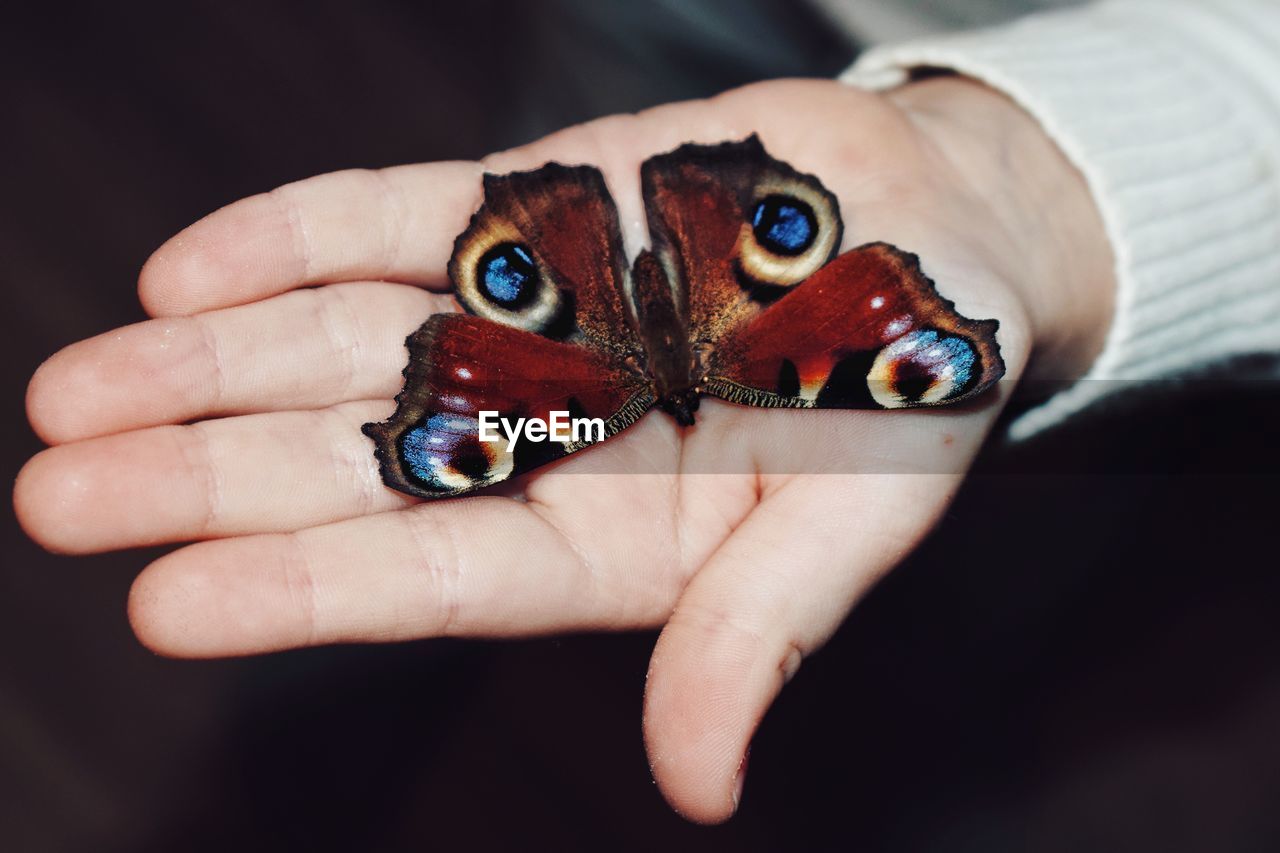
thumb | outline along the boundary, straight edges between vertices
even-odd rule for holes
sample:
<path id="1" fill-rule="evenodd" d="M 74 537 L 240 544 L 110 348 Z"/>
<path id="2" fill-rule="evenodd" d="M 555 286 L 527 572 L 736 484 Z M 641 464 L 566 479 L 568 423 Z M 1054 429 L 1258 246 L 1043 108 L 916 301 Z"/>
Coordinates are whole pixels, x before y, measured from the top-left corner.
<path id="1" fill-rule="evenodd" d="M 750 740 L 771 702 L 807 656 L 820 647 L 834 632 L 858 597 L 917 544 L 954 493 L 960 476 L 952 474 L 830 475 L 793 476 L 769 493 L 692 580 L 680 598 L 652 656 L 645 698 L 644 733 L 652 771 L 659 788 L 676 812 L 698 823 L 719 823 L 733 816 L 741 796 Z"/>

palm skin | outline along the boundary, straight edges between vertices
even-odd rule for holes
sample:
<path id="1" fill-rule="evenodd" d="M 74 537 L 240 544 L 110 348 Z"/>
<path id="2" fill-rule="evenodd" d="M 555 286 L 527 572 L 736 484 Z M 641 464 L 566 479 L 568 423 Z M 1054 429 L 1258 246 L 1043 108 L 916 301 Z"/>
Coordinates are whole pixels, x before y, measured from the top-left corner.
<path id="1" fill-rule="evenodd" d="M 453 242 L 480 201 L 480 172 L 529 169 L 551 160 L 600 165 L 612 188 L 630 255 L 645 244 L 638 171 L 643 159 L 686 142 L 718 142 L 758 132 L 771 154 L 819 177 L 840 199 L 848 247 L 880 239 L 920 254 L 925 270 L 965 316 L 1001 320 L 999 339 L 1011 381 L 1024 373 L 1034 342 L 1037 370 L 1063 377 L 1079 372 L 1105 323 L 1106 247 L 1081 181 L 1015 106 L 971 83 L 938 80 L 884 99 L 829 82 L 777 82 L 583 125 L 477 163 L 441 163 L 321 176 L 230 205 L 175 236 L 146 263 L 139 288 L 152 320 L 71 345 L 40 367 L 28 392 L 30 422 L 51 447 L 27 463 L 16 485 L 15 506 L 28 533 L 51 550 L 79 553 L 198 539 L 150 564 L 133 584 L 129 615 L 141 641 L 162 654 L 197 657 L 253 653 L 311 644 L 447 636 L 516 636 L 576 630 L 662 627 L 647 685 L 643 727 L 655 778 L 672 806 L 694 821 L 723 821 L 736 809 L 750 736 L 783 683 L 833 632 L 861 594 L 920 541 L 949 500 L 1014 382 L 958 409 L 888 412 L 759 410 L 706 399 L 692 429 L 657 411 L 606 443 L 526 476 L 502 493 L 420 504 L 383 486 L 361 424 L 388 416 L 405 358 L 403 339 L 431 313 L 452 307 L 443 270 Z M 1071 255 L 1097 257 L 1066 272 L 1058 262 Z M 959 119 L 938 105 L 963 104 Z"/>

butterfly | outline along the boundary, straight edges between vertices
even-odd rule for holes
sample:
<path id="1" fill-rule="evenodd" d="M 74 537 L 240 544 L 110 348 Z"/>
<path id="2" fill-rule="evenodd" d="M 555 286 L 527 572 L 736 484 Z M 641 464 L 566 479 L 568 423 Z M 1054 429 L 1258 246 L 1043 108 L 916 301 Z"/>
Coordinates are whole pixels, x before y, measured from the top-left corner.
<path id="1" fill-rule="evenodd" d="M 642 163 L 641 184 L 651 245 L 627 265 L 615 206 L 598 168 L 550 163 L 531 171 L 483 176 L 484 201 L 456 242 L 447 270 L 464 313 L 434 314 L 406 340 L 409 358 L 394 414 L 386 422 L 365 424 L 387 486 L 423 498 L 458 496 L 529 471 L 622 431 L 656 405 L 684 426 L 693 426 L 702 394 L 752 406 L 808 408 L 924 408 L 967 400 L 991 387 L 1005 372 L 996 338 L 997 320 L 966 320 L 922 272 L 917 257 L 886 243 L 870 243 L 838 255 L 844 230 L 836 198 L 818 179 L 770 156 L 755 134 L 742 141 L 708 145 L 687 144 Z M 564 416 L 597 429 L 554 430 L 542 440 L 510 441 L 494 424 L 565 423 Z"/>

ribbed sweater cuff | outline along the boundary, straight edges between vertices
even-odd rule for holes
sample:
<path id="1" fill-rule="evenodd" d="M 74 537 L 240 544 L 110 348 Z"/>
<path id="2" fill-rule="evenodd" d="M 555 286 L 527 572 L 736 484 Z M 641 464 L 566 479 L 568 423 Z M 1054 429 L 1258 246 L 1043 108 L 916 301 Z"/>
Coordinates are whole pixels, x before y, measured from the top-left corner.
<path id="1" fill-rule="evenodd" d="M 1174 376 L 1238 354 L 1280 349 L 1280 15 L 1271 1 L 1131 0 L 1030 17 L 1001 28 L 877 48 L 866 53 L 841 79 L 864 88 L 883 89 L 904 83 L 914 67 L 950 68 L 1001 90 L 1035 117 L 1084 176 L 1095 198 L 1114 249 L 1118 289 L 1114 319 L 1103 350 L 1085 377 L 1013 421 L 1009 436 L 1021 439 L 1055 424 L 1134 381 Z"/>

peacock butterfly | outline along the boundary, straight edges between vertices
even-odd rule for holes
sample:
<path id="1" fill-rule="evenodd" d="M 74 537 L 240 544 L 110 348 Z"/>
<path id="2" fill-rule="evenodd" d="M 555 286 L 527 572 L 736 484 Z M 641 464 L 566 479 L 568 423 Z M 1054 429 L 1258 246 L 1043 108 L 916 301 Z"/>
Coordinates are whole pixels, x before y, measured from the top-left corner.
<path id="1" fill-rule="evenodd" d="M 755 135 L 742 141 L 710 145 L 688 144 L 644 161 L 640 171 L 651 245 L 627 266 L 614 203 L 598 168 L 551 163 L 533 171 L 484 176 L 484 202 L 456 241 L 448 271 L 465 313 L 435 314 L 407 339 L 409 359 L 395 413 L 386 422 L 365 424 L 387 485 L 423 498 L 456 496 L 512 477 L 620 432 L 656 405 L 685 427 L 693 424 L 702 393 L 753 406 L 809 408 L 896 408 L 937 406 L 971 398 L 992 386 L 1005 372 L 995 336 L 998 322 L 964 319 L 921 271 L 917 257 L 884 243 L 868 243 L 838 256 L 843 227 L 836 198 L 815 178 L 769 156 Z M 556 412 L 600 420 L 601 430 L 514 444 L 493 440 L 491 416 L 547 420 Z"/>

